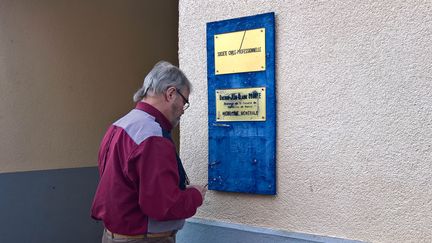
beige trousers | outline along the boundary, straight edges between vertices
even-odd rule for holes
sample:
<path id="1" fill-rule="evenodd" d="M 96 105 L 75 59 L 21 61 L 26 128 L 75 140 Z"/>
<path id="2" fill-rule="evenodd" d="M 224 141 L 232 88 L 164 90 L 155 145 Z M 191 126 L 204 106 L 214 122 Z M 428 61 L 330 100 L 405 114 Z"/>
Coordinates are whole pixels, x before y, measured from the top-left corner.
<path id="1" fill-rule="evenodd" d="M 107 234 L 104 229 L 102 239 L 102 243 L 124 243 L 122 242 L 131 243 L 174 243 L 176 242 L 175 237 L 175 235 L 170 237 L 152 238 L 136 239 L 121 238 L 117 238 L 113 239 L 109 236 Z"/>

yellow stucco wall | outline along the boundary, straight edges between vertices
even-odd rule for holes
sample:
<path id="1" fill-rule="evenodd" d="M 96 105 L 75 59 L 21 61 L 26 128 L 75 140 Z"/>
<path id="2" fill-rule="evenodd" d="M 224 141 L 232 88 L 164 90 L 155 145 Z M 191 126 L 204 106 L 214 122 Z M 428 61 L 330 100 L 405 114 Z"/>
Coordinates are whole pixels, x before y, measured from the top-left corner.
<path id="1" fill-rule="evenodd" d="M 174 63 L 178 63 L 177 52 L 178 2 L 170 0 L 158 1 L 119 1 L 109 0 L 83 1 L 45 1 L 16 0 L 18 1 L 0 1 L 0 173 L 18 171 L 95 166 L 98 146 L 105 130 L 113 121 L 130 110 L 134 105 L 132 98 L 134 91 L 140 86 L 145 75 L 157 61 L 163 59 Z"/>

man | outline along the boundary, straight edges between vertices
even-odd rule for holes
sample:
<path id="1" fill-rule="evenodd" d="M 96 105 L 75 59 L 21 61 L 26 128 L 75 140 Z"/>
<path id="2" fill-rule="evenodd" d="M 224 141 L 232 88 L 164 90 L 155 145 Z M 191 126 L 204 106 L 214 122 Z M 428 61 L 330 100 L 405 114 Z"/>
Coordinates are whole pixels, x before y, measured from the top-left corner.
<path id="1" fill-rule="evenodd" d="M 169 132 L 178 125 L 180 118 L 189 106 L 188 96 L 191 90 L 191 84 L 181 70 L 167 62 L 161 61 L 155 65 L 146 77 L 141 88 L 134 94 L 134 101 L 138 102 L 136 108 L 110 126 L 102 141 L 98 156 L 100 179 L 93 202 L 91 214 L 94 219 L 102 220 L 105 227 L 102 242 L 151 242 L 170 243 L 175 242 L 176 231 L 182 228 L 185 219 L 194 215 L 197 209 L 203 202 L 206 191 L 204 187 L 196 185 L 189 185 L 188 179 Z"/>

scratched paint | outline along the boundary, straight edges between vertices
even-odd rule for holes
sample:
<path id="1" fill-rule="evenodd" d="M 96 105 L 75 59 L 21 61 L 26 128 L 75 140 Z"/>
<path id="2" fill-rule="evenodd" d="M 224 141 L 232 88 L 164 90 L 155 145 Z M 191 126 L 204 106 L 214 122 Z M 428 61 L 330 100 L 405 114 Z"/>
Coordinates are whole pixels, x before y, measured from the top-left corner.
<path id="1" fill-rule="evenodd" d="M 275 67 L 275 23 L 274 12 L 258 15 L 207 23 L 208 102 L 209 150 L 208 173 L 209 190 L 275 195 L 276 191 L 276 181 L 275 140 L 276 132 Z M 249 72 L 215 75 L 214 44 L 214 35 L 257 28 L 265 28 L 266 60 L 266 70 L 262 71 Z M 266 87 L 266 119 L 262 121 L 216 121 L 216 104 L 215 91 L 225 89 L 251 88 L 252 87 Z"/>

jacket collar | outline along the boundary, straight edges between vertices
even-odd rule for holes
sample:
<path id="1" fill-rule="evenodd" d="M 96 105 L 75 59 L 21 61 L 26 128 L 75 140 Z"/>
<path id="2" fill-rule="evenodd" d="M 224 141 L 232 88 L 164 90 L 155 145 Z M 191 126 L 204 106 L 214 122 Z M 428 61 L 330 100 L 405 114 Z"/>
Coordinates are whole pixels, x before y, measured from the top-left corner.
<path id="1" fill-rule="evenodd" d="M 162 129 L 163 129 L 169 132 L 172 130 L 172 126 L 171 124 L 165 116 L 157 109 L 153 106 L 147 103 L 141 101 L 137 103 L 136 108 L 137 109 L 141 110 L 155 117 L 156 122 L 157 122 L 161 125 Z"/>

